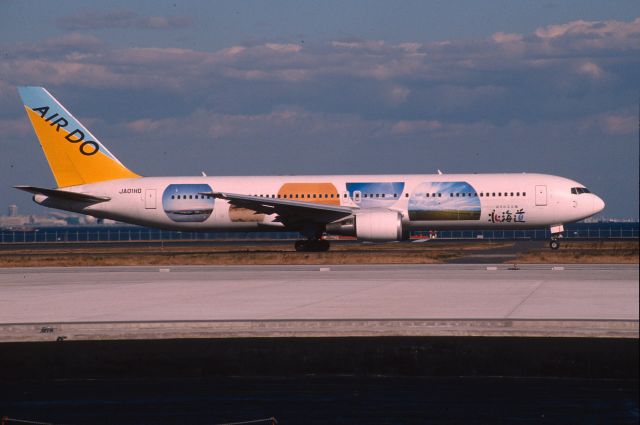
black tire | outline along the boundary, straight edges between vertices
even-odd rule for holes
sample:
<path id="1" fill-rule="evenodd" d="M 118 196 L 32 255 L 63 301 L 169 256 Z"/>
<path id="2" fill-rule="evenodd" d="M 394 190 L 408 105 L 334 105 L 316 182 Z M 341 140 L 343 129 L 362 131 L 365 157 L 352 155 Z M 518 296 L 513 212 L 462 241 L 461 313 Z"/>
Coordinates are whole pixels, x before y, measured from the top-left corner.
<path id="1" fill-rule="evenodd" d="M 316 251 L 319 252 L 325 252 L 329 251 L 330 245 L 329 241 L 323 240 L 319 240 L 317 241 L 316 242 Z"/>
<path id="2" fill-rule="evenodd" d="M 551 240 L 549 243 L 549 247 L 553 250 L 555 250 L 559 249 L 560 245 L 559 241 L 555 240 Z"/>

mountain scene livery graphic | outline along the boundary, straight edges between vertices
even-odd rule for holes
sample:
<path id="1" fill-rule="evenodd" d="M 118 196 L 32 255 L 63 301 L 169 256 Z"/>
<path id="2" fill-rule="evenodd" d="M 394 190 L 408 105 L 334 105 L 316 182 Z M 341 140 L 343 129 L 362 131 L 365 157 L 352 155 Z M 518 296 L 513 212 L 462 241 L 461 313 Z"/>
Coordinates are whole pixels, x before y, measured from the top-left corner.
<path id="1" fill-rule="evenodd" d="M 404 189 L 404 182 L 346 182 L 347 191 L 352 194 L 361 208 L 387 208 L 396 202 Z M 356 193 L 360 194 L 356 198 Z"/>
<path id="2" fill-rule="evenodd" d="M 450 221 L 473 220 L 480 220 L 481 214 L 481 209 L 480 200 L 475 189 L 468 182 L 424 182 L 416 187 L 410 197 L 408 207 L 409 217 L 411 221 Z"/>

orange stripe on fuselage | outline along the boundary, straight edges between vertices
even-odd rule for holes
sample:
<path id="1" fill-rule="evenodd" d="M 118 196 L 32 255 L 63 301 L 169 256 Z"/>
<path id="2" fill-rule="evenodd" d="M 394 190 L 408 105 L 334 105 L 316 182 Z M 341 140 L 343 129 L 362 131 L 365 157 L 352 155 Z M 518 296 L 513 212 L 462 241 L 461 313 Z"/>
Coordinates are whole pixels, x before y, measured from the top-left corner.
<path id="1" fill-rule="evenodd" d="M 299 200 L 303 200 L 306 202 L 312 202 L 329 205 L 340 205 L 340 201 L 339 194 L 335 186 L 331 183 L 286 183 L 279 188 L 278 195 L 282 198 L 287 197 L 296 199 L 295 195 L 304 195 L 304 198 L 297 198 Z"/>

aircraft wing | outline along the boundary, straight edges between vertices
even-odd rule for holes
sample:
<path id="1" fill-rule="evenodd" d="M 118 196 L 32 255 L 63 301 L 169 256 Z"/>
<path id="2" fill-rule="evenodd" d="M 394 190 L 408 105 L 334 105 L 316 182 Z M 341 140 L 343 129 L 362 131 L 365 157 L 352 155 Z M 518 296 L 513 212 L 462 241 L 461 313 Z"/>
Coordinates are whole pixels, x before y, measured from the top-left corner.
<path id="1" fill-rule="evenodd" d="M 274 214 L 278 214 L 278 221 L 288 224 L 300 223 L 300 222 L 324 224 L 330 223 L 353 214 L 353 209 L 349 207 L 330 205 L 308 202 L 303 202 L 277 198 L 258 197 L 238 194 L 218 192 L 202 193 L 201 194 L 227 200 L 231 204 L 237 207 L 253 210 L 257 213 L 261 213 L 269 215 Z"/>
<path id="2" fill-rule="evenodd" d="M 14 186 L 14 188 L 35 194 L 41 194 L 49 197 L 73 201 L 92 203 L 97 203 L 109 201 L 111 198 L 104 196 L 98 196 L 56 189 L 52 189 L 23 185 L 17 185 L 19 186 Z"/>

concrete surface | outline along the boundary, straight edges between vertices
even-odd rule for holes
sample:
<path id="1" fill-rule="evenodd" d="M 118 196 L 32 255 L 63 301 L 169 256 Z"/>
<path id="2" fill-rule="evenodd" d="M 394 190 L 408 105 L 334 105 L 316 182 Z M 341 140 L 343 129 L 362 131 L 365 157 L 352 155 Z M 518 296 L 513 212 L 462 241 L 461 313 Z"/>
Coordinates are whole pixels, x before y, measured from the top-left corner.
<path id="1" fill-rule="evenodd" d="M 35 324 L 65 324 L 68 334 L 110 338 L 163 337 L 201 337 L 245 335 L 249 332 L 276 335 L 284 326 L 286 335 L 375 335 L 506 334 L 541 335 L 546 331 L 563 335 L 586 333 L 610 337 L 620 331 L 637 338 L 639 306 L 638 265 L 564 265 L 562 270 L 552 270 L 559 265 L 527 265 L 511 271 L 508 265 L 494 265 L 498 270 L 487 270 L 487 265 L 384 265 L 380 266 L 328 266 L 330 271 L 321 271 L 319 266 L 200 266 L 0 269 L 0 341 L 24 340 L 24 333 L 35 339 L 50 338 L 66 328 L 61 325 L 50 335 Z M 156 325 L 129 324 L 121 322 L 152 322 Z"/>

